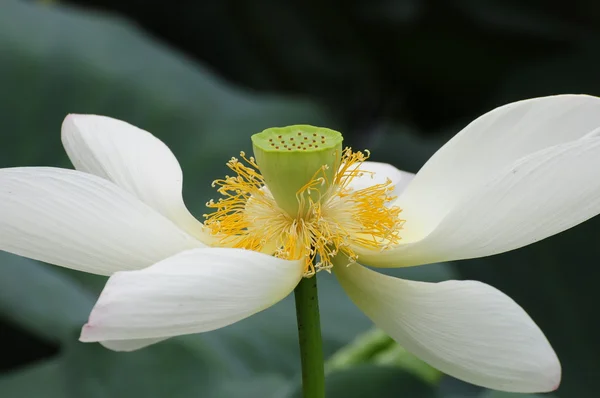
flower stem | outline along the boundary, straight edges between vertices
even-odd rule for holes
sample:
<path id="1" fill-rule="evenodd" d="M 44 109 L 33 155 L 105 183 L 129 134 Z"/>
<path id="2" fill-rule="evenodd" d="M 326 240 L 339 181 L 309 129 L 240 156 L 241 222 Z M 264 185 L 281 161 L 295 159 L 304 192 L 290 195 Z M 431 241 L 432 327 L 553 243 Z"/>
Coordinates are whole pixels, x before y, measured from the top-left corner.
<path id="1" fill-rule="evenodd" d="M 317 288 L 317 279 L 316 275 L 310 278 L 303 278 L 295 289 L 295 298 L 301 359 L 303 395 L 304 398 L 325 398 L 324 370 L 324 363 L 320 323 Z"/>

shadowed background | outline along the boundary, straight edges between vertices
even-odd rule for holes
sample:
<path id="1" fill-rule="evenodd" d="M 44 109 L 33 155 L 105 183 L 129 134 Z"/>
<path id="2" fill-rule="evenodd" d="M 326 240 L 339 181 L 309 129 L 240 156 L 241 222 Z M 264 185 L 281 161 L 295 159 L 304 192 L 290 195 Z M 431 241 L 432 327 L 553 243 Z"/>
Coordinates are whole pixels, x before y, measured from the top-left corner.
<path id="1" fill-rule="evenodd" d="M 348 146 L 371 149 L 372 158 L 414 172 L 448 139 L 476 116 L 504 103 L 537 96 L 564 93 L 600 94 L 600 2 L 582 0 L 551 4 L 540 0 L 457 0 L 448 2 L 431 0 L 278 1 L 163 1 L 107 0 L 55 2 L 0 1 L 0 167 L 39 165 L 71 167 L 60 143 L 60 124 L 67 113 L 96 113 L 122 119 L 154 133 L 171 147 L 184 169 L 186 204 L 200 218 L 207 199 L 216 196 L 209 183 L 226 172 L 225 161 L 250 147 L 249 135 L 268 127 L 302 123 L 321 125 L 342 131 Z M 0 397 L 295 397 L 299 390 L 299 363 L 293 302 L 290 298 L 263 313 L 218 331 L 174 339 L 135 353 L 121 354 L 77 342 L 78 333 L 106 279 L 0 253 Z M 431 281 L 453 278 L 482 280 L 504 291 L 522 305 L 543 330 L 558 353 L 563 366 L 563 384 L 553 397 L 595 397 L 599 392 L 595 379 L 600 372 L 600 327 L 596 319 L 600 294 L 595 284 L 600 274 L 599 220 L 595 220 L 527 248 L 490 258 L 392 271 L 396 275 Z M 405 369 L 367 364 L 331 374 L 328 380 L 329 397 L 524 397 L 481 390 L 446 377 L 438 384 L 429 384 Z M 322 272 L 320 290 L 326 355 L 331 354 L 371 326 L 369 322 L 347 299 L 332 277 Z"/>

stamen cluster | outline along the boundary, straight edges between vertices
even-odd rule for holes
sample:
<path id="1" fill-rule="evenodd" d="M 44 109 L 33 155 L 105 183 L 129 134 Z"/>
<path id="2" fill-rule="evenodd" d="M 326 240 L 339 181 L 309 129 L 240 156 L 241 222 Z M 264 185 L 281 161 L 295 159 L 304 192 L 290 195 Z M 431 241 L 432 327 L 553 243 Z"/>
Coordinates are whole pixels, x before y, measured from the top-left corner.
<path id="1" fill-rule="evenodd" d="M 312 276 L 316 271 L 332 268 L 332 258 L 342 252 L 352 261 L 357 261 L 357 256 L 351 247 L 356 246 L 377 250 L 384 250 L 400 241 L 399 233 L 404 222 L 399 218 L 400 208 L 388 204 L 395 198 L 389 194 L 394 190 L 391 181 L 354 191 L 350 186 L 353 179 L 369 173 L 360 169 L 360 165 L 368 158 L 370 153 L 354 152 L 347 147 L 342 154 L 341 166 L 334 176 L 333 181 L 328 181 L 324 172 L 328 166 L 322 166 L 308 183 L 296 193 L 299 206 L 298 214 L 293 216 L 280 209 L 267 187 L 254 157 L 247 158 L 243 151 L 240 155 L 244 163 L 233 157 L 226 165 L 236 174 L 212 182 L 222 196 L 218 201 L 209 201 L 206 205 L 216 211 L 205 215 L 205 225 L 218 237 L 221 245 L 263 252 L 285 259 L 305 259 L 305 276 Z M 325 190 L 316 188 L 326 186 Z"/>

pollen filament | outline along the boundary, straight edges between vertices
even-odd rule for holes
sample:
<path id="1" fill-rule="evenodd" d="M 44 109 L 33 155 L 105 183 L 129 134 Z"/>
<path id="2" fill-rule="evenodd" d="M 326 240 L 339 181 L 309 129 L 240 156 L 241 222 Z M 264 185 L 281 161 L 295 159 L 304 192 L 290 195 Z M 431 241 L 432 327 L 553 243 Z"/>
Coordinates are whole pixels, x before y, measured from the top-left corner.
<path id="1" fill-rule="evenodd" d="M 295 195 L 299 203 L 298 215 L 292 216 L 280 209 L 267 187 L 254 157 L 246 157 L 245 152 L 240 153 L 241 161 L 233 157 L 226 165 L 236 174 L 212 182 L 222 197 L 216 201 L 211 200 L 206 205 L 215 211 L 205 215 L 205 224 L 219 240 L 220 245 L 264 252 L 280 258 L 292 260 L 303 259 L 305 263 L 304 276 L 309 277 L 321 270 L 328 270 L 333 266 L 332 258 L 342 252 L 354 263 L 358 258 L 352 247 L 359 247 L 376 250 L 384 250 L 400 241 L 400 231 L 404 222 L 399 217 L 401 208 L 388 205 L 395 197 L 390 194 L 394 189 L 391 180 L 355 191 L 351 187 L 352 180 L 370 172 L 359 169 L 361 165 L 369 156 L 369 152 L 353 152 L 349 147 L 343 151 L 341 165 L 331 181 L 327 181 L 326 166 L 322 166 L 314 175 Z M 315 196 L 314 191 L 323 193 Z M 325 186 L 325 190 L 315 188 Z"/>

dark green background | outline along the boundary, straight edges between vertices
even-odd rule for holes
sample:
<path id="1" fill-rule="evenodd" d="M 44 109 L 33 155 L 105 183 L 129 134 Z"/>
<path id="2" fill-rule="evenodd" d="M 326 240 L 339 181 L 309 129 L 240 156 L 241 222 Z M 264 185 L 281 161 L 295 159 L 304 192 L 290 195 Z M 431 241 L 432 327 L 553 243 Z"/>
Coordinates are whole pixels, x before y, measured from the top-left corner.
<path id="1" fill-rule="evenodd" d="M 600 94 L 600 1 L 547 2 L 542 0 L 450 1 L 417 0 L 291 1 L 99 1 L 43 4 L 13 0 L 0 1 L 0 167 L 39 165 L 71 167 L 60 143 L 60 124 L 66 113 L 96 113 L 123 119 L 154 133 L 171 147 L 185 170 L 185 200 L 196 215 L 202 215 L 204 202 L 213 195 L 209 182 L 225 173 L 224 163 L 241 150 L 250 150 L 249 135 L 268 127 L 300 123 L 323 125 L 343 132 L 348 146 L 371 149 L 373 160 L 388 162 L 415 173 L 431 154 L 474 117 L 505 102 L 562 92 Z M 0 253 L 0 397 L 273 397 L 297 397 L 299 364 L 293 304 L 289 299 L 271 309 L 230 327 L 201 335 L 178 338 L 135 353 L 120 354 L 77 342 L 78 332 L 105 280 Z M 392 271 L 397 275 L 433 281 L 452 277 L 479 279 L 500 288 L 521 304 L 544 330 L 563 363 L 563 385 L 554 395 L 567 398 L 596 397 L 600 392 L 596 379 L 600 371 L 600 327 L 597 320 L 600 293 L 596 285 L 600 272 L 599 220 L 595 220 L 528 248 L 490 258 Z M 477 389 L 447 377 L 436 387 L 396 368 L 367 364 L 332 374 L 328 379 L 329 397 L 513 397 Z M 330 355 L 371 325 L 350 303 L 332 277 L 324 273 L 320 280 L 326 353 Z"/>

